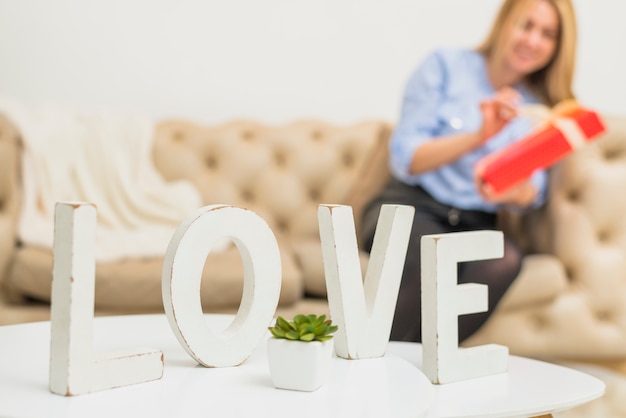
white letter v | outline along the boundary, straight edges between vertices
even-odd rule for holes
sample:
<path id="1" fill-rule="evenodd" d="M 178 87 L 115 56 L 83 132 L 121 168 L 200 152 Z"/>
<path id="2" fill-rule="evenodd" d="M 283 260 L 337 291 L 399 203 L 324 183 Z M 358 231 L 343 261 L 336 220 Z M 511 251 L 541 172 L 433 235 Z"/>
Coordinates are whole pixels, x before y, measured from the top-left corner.
<path id="1" fill-rule="evenodd" d="M 384 355 L 389 339 L 414 213 L 413 206 L 395 205 L 383 205 L 379 217 L 366 275 L 364 281 L 361 270 L 352 208 L 348 206 L 334 205 L 319 205 L 318 210 L 318 217 L 330 313 L 334 323 L 340 327 L 335 336 L 335 351 L 339 357 L 352 359 L 380 357 Z"/>

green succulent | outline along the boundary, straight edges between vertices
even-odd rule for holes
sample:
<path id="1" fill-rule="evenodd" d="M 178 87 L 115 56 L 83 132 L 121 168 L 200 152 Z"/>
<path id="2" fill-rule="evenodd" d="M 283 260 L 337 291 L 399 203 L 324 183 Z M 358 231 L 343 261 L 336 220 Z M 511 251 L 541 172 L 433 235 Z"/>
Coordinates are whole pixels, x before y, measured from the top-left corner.
<path id="1" fill-rule="evenodd" d="M 325 341 L 332 338 L 331 334 L 338 330 L 338 326 L 332 325 L 331 319 L 326 319 L 326 315 L 318 316 L 314 314 L 305 315 L 299 314 L 294 317 L 292 321 L 288 321 L 279 315 L 274 326 L 268 328 L 271 333 L 275 338 L 279 338 L 297 341 L 303 341 L 307 342 L 316 341 Z"/>

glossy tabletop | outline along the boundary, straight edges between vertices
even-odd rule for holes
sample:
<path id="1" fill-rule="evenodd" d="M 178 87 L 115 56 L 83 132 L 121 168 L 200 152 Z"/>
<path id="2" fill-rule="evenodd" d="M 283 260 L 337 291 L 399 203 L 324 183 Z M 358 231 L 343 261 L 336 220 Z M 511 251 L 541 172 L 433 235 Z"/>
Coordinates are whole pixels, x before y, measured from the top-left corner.
<path id="1" fill-rule="evenodd" d="M 506 417 L 522 417 L 540 415 L 570 408 L 602 396 L 605 384 L 596 378 L 575 370 L 522 357 L 510 356 L 508 373 L 443 385 L 431 385 L 421 372 L 421 346 L 417 344 L 391 342 L 384 358 L 364 360 L 346 360 L 334 358 L 330 381 L 317 391 L 309 393 L 275 389 L 272 384 L 266 357 L 266 342 L 262 341 L 252 355 L 241 366 L 209 369 L 197 364 L 179 344 L 164 315 L 135 315 L 96 318 L 94 322 L 94 353 L 143 348 L 155 348 L 164 351 L 165 366 L 163 376 L 160 380 L 72 397 L 66 397 L 49 393 L 48 385 L 50 322 L 42 322 L 0 327 L 0 416 L 21 417 L 210 417 L 349 417 Z M 205 315 L 209 327 L 216 331 L 226 328 L 234 317 L 227 315 Z"/>

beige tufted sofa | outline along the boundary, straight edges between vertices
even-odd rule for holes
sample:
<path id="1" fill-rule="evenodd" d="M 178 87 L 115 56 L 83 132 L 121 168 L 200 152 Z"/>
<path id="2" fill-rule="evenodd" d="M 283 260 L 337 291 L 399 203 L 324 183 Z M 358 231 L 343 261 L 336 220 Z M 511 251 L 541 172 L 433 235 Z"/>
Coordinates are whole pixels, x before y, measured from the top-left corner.
<path id="1" fill-rule="evenodd" d="M 281 254 L 283 278 L 280 299 L 281 306 L 288 306 L 308 295 L 325 295 L 325 283 L 317 221 L 317 206 L 321 203 L 343 203 L 358 208 L 367 196 L 369 185 L 384 181 L 386 177 L 375 178 L 381 171 L 372 171 L 370 167 L 384 165 L 386 157 L 384 149 L 390 130 L 386 123 L 379 121 L 365 121 L 348 126 L 336 126 L 320 121 L 302 120 L 280 126 L 267 126 L 253 121 L 235 121 L 217 126 L 202 126 L 186 121 L 162 121 L 155 127 L 153 157 L 156 168 L 167 181 L 187 179 L 199 189 L 204 204 L 228 204 L 252 210 L 267 222 L 277 238 Z M 20 211 L 21 188 L 20 177 L 20 135 L 12 123 L 0 114 L 0 282 L 14 299 L 27 297 L 49 302 L 51 289 L 52 249 L 23 245 L 17 241 L 16 226 Z M 103 311 L 143 312 L 162 310 L 161 283 L 162 257 L 96 263 L 96 309 Z M 225 251 L 210 252 L 203 273 L 201 295 L 202 306 L 207 311 L 238 308 L 243 288 L 243 268 L 238 249 L 233 245 Z"/>
<path id="2" fill-rule="evenodd" d="M 507 345 L 513 353 L 535 357 L 619 360 L 626 360 L 626 118 L 606 116 L 609 133 L 570 157 L 553 169 L 550 202 L 543 210 L 526 217 L 509 216 L 503 227 L 515 233 L 531 254 L 526 257 L 522 272 L 490 321 L 469 341 L 468 345 L 495 342 Z M 278 238 L 283 264 L 283 282 L 280 305 L 289 305 L 309 296 L 325 297 L 325 287 L 316 213 L 318 203 L 339 203 L 353 206 L 357 221 L 363 203 L 383 185 L 388 177 L 386 143 L 391 127 L 381 121 L 368 121 L 350 126 L 338 126 L 310 120 L 270 127 L 254 121 L 237 121 L 215 126 L 203 126 L 183 121 L 166 121 L 157 126 L 153 151 L 156 166 L 167 180 L 188 179 L 199 188 L 205 204 L 226 203 L 251 209 L 264 217 Z M 15 296 L 49 301 L 52 259 L 50 250 L 23 246 L 16 240 L 16 221 L 20 211 L 19 134 L 7 119 L 0 117 L 0 281 Z M 113 311 L 153 311 L 162 309 L 160 282 L 162 258 L 128 260 L 96 265 L 96 304 L 98 308 Z M 203 307 L 207 310 L 238 306 L 242 289 L 242 268 L 238 252 L 233 248 L 210 256 L 205 267 L 201 293 Z"/>

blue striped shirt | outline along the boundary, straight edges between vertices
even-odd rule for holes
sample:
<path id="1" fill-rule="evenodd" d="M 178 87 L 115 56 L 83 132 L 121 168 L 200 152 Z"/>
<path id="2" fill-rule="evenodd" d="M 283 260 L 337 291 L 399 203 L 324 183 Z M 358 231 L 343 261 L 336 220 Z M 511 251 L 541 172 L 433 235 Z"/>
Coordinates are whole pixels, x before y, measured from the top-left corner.
<path id="1" fill-rule="evenodd" d="M 496 92 L 488 79 L 486 61 L 483 55 L 473 50 L 465 49 L 439 49 L 430 54 L 412 75 L 406 87 L 400 118 L 394 130 L 390 145 L 390 164 L 394 177 L 410 185 L 420 185 L 440 202 L 462 209 L 496 212 L 498 206 L 487 202 L 479 195 L 474 182 L 473 167 L 483 157 L 527 135 L 532 129 L 531 121 L 521 117 L 515 118 L 497 134 L 480 147 L 464 155 L 455 161 L 431 171 L 416 175 L 409 174 L 409 168 L 415 151 L 423 144 L 437 137 L 468 132 L 475 132 L 480 129 L 482 122 L 480 102 L 493 96 Z M 545 171 L 537 171 L 531 180 L 539 192 L 533 206 L 538 206 L 545 201 L 547 177 Z M 522 104 L 535 104 L 539 101 L 523 85 L 513 86 L 522 95 Z"/>

